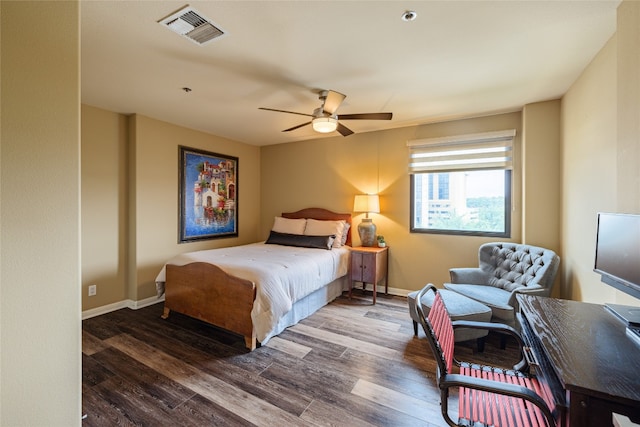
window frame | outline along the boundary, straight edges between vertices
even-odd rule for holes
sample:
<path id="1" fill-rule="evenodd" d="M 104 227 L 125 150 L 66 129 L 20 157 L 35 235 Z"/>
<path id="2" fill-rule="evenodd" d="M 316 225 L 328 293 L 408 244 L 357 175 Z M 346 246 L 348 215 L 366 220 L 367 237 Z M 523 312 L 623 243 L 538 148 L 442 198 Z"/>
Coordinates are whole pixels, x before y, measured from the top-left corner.
<path id="1" fill-rule="evenodd" d="M 415 226 L 415 175 L 426 175 L 440 173 L 442 172 L 427 172 L 411 174 L 410 179 L 410 233 L 434 234 L 459 235 L 485 237 L 490 237 L 511 238 L 512 189 L 513 170 L 509 169 L 504 169 L 505 175 L 505 188 L 504 224 L 505 228 L 504 232 L 469 230 L 435 229 L 433 228 L 423 228 Z M 467 171 L 455 171 L 458 172 L 472 172 L 473 170 Z"/>

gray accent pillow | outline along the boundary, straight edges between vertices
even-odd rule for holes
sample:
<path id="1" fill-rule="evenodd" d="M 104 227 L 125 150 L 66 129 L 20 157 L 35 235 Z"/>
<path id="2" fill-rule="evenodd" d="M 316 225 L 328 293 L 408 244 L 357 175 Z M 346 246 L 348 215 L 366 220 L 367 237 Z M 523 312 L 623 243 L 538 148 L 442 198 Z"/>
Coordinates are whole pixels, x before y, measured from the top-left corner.
<path id="1" fill-rule="evenodd" d="M 268 244 L 273 244 L 298 247 L 314 248 L 330 250 L 331 249 L 336 236 L 334 235 L 320 236 L 302 235 L 282 233 L 271 231 L 269 237 L 265 243 Z"/>

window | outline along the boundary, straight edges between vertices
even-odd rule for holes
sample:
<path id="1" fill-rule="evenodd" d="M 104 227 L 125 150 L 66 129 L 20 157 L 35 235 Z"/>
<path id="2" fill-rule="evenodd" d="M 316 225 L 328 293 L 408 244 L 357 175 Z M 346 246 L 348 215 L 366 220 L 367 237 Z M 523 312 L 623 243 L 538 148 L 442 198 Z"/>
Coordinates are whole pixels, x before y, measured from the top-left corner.
<path id="1" fill-rule="evenodd" d="M 449 198 L 449 173 L 438 173 L 437 177 L 438 199 L 444 200 Z"/>
<path id="2" fill-rule="evenodd" d="M 410 155 L 409 170 L 411 174 L 411 232 L 419 232 L 449 234 L 463 234 L 484 236 L 509 237 L 510 233 L 512 159 L 512 144 L 515 130 L 451 137 L 409 141 Z"/>

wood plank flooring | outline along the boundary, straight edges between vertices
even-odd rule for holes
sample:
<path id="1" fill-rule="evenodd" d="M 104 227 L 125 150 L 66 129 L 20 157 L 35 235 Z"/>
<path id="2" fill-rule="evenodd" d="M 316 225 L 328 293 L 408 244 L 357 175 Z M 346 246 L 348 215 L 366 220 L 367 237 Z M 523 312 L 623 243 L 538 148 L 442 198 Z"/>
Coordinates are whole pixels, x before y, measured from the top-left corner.
<path id="1" fill-rule="evenodd" d="M 163 303 L 137 310 L 124 309 L 83 321 L 83 414 L 88 414 L 82 426 L 434 426 L 446 426 L 440 414 L 439 395 L 434 379 L 435 363 L 422 337 L 415 338 L 405 298 L 379 295 L 375 306 L 371 305 L 371 296 L 356 291 L 352 300 L 342 297 L 249 354 L 244 347 L 244 339 L 174 312 L 167 321 L 161 319 Z M 458 343 L 456 351 L 460 358 L 508 366 L 515 364 L 516 347 L 509 342 L 506 350 L 498 349 L 499 339 L 489 336 L 484 353 L 476 353 L 474 343 Z"/>

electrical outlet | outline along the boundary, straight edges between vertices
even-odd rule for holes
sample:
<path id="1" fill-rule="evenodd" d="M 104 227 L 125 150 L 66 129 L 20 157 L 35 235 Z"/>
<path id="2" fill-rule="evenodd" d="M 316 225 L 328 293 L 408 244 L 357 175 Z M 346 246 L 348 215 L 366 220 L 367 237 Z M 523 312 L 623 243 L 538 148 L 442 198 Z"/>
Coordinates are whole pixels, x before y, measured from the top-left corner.
<path id="1" fill-rule="evenodd" d="M 90 285 L 88 288 L 88 296 L 95 296 L 96 294 L 96 290 L 97 286 L 95 285 Z"/>

